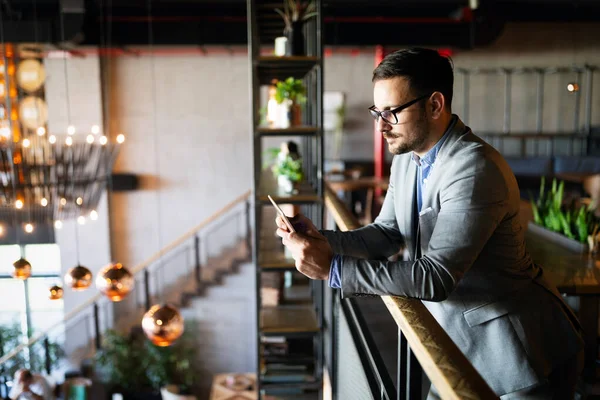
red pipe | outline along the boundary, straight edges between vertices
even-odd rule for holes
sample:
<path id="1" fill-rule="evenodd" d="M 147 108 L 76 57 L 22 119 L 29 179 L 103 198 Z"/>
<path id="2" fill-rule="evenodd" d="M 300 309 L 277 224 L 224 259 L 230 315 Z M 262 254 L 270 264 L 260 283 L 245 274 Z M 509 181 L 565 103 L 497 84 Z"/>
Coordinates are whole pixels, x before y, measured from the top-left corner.
<path id="1" fill-rule="evenodd" d="M 377 123 L 375 120 L 374 127 L 374 176 L 377 178 L 383 178 L 383 172 L 385 156 L 385 148 L 383 135 L 377 130 Z M 375 67 L 377 67 L 385 57 L 385 51 L 382 45 L 378 45 L 375 49 Z M 375 188 L 375 193 L 374 200 L 380 197 L 382 193 L 381 188 Z"/>

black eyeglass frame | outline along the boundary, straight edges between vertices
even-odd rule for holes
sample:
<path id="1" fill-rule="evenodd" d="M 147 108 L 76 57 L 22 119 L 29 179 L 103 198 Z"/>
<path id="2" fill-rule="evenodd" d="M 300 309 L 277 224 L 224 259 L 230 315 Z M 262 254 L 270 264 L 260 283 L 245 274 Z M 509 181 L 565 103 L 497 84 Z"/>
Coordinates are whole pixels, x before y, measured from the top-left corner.
<path id="1" fill-rule="evenodd" d="M 394 125 L 398 124 L 398 119 L 396 114 L 418 102 L 422 100 L 430 97 L 433 93 L 421 96 L 402 105 L 396 108 L 391 110 L 387 110 L 379 111 L 375 109 L 375 105 L 371 106 L 368 110 L 375 121 L 378 121 L 381 117 L 387 124 Z M 390 121 L 381 115 L 385 112 L 391 112 L 395 119 L 395 122 Z"/>

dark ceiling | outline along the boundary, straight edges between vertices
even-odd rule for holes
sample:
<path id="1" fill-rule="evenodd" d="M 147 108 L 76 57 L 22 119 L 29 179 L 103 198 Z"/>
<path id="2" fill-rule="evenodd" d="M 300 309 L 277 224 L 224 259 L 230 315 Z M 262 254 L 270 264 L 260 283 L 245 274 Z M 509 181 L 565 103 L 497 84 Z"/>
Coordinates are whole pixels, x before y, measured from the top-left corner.
<path id="1" fill-rule="evenodd" d="M 506 22 L 600 22 L 600 0 L 480 0 L 478 9 L 472 12 L 467 8 L 468 0 L 405 0 L 401 1 L 383 0 L 325 0 L 323 6 L 325 25 L 325 42 L 329 45 L 415 45 L 473 47 L 486 45 L 498 37 Z M 55 43 L 67 41 L 85 45 L 95 45 L 109 41 L 112 47 L 148 44 L 147 0 L 0 0 L 2 5 L 3 33 L 4 41 Z M 153 33 L 155 45 L 242 45 L 247 43 L 246 0 L 152 0 Z M 283 0 L 255 0 L 277 7 Z"/>

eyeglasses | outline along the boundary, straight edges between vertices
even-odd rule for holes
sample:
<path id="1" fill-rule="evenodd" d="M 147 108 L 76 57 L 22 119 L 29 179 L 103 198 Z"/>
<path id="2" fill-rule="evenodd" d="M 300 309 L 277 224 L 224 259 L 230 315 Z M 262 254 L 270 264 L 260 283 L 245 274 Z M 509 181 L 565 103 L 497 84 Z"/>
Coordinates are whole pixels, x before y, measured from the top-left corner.
<path id="1" fill-rule="evenodd" d="M 386 110 L 380 111 L 376 110 L 374 105 L 368 108 L 371 115 L 375 121 L 378 121 L 380 116 L 386 123 L 393 125 L 398 124 L 397 113 L 398 113 L 416 103 L 431 96 L 431 93 L 417 98 L 402 105 L 394 109 L 390 110 Z"/>

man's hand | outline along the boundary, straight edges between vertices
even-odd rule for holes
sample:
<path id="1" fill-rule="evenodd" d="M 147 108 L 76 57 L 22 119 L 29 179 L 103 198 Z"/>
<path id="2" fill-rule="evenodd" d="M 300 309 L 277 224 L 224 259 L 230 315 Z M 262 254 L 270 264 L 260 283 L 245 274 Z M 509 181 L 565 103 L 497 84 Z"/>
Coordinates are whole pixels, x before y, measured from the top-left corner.
<path id="1" fill-rule="evenodd" d="M 277 235 L 281 237 L 284 245 L 290 250 L 295 261 L 296 269 L 306 276 L 312 279 L 326 280 L 329 278 L 330 266 L 333 256 L 333 252 L 327 239 L 322 235 L 318 231 L 311 220 L 301 215 L 297 215 L 289 220 L 297 231 L 290 233 L 285 224 L 279 215 L 276 220 L 277 228 Z"/>

